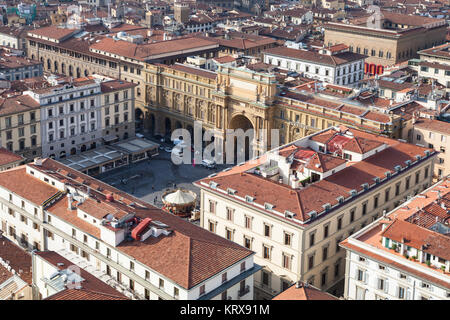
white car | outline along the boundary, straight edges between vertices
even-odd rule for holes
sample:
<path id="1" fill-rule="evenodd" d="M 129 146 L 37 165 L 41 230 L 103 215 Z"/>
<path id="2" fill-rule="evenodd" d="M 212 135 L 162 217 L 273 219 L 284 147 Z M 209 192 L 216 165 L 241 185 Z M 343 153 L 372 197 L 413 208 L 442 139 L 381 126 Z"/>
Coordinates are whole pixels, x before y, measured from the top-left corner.
<path id="1" fill-rule="evenodd" d="M 210 169 L 214 169 L 216 166 L 216 164 L 214 160 L 203 159 L 201 165 L 203 166 Z"/>

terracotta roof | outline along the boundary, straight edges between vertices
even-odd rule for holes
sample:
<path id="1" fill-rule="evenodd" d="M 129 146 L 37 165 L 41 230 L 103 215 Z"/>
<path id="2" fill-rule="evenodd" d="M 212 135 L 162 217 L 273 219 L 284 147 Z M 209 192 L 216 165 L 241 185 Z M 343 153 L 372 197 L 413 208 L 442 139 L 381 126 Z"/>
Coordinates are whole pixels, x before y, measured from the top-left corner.
<path id="1" fill-rule="evenodd" d="M 310 285 L 306 286 L 303 284 L 298 288 L 296 284 L 294 284 L 287 289 L 276 296 L 271 300 L 340 300 L 328 293 L 322 291 Z"/>
<path id="2" fill-rule="evenodd" d="M 73 34 L 80 31 L 79 29 L 75 29 L 63 28 L 57 26 L 51 25 L 53 26 L 44 27 L 28 31 L 28 34 L 32 36 L 40 36 L 49 38 L 61 41 Z"/>
<path id="3" fill-rule="evenodd" d="M 0 98 L 0 116 L 4 116 L 12 114 L 15 114 L 28 111 L 37 110 L 40 108 L 40 104 L 34 100 L 34 99 L 27 95 L 21 95 L 16 97 L 6 98 Z"/>
<path id="4" fill-rule="evenodd" d="M 5 148 L 0 147 L 0 166 L 20 162 L 18 161 L 22 161 L 25 159 L 23 157 L 14 153 L 10 151 Z"/>
<path id="5" fill-rule="evenodd" d="M 6 171 L 0 172 L 0 185 L 4 188 L 14 193 L 23 198 L 28 200 L 37 205 L 41 205 L 45 201 L 57 193 L 59 190 L 44 182 L 26 173 L 26 169 L 24 165 Z"/>
<path id="6" fill-rule="evenodd" d="M 84 269 L 80 268 L 80 276 L 85 280 L 81 282 L 82 289 L 66 289 L 58 293 L 47 298 L 46 300 L 128 300 L 127 297 L 122 294 Z M 54 251 L 41 251 L 34 253 L 52 265 L 58 270 L 63 270 L 74 264 Z M 58 265 L 58 263 L 63 263 L 63 265 Z"/>
<path id="7" fill-rule="evenodd" d="M 404 239 L 406 245 L 420 249 L 423 245 L 427 245 L 426 249 L 423 249 L 423 251 L 446 260 L 450 260 L 450 237 L 444 235 L 434 231 L 432 231 L 417 225 L 403 220 L 394 220 L 384 231 L 381 235 L 400 243 Z"/>
<path id="8" fill-rule="evenodd" d="M 143 44 L 137 44 L 106 37 L 90 45 L 90 50 L 98 50 L 114 54 L 125 57 L 141 60 L 151 59 L 153 57 L 159 57 L 159 55 L 166 55 L 175 54 L 180 51 L 187 50 L 192 50 L 193 53 L 195 49 L 203 50 L 203 47 L 207 47 L 217 45 L 215 42 L 205 39 L 195 38 L 182 38 L 153 43 Z"/>
<path id="9" fill-rule="evenodd" d="M 106 294 L 99 292 L 83 289 L 66 289 L 55 294 L 43 300 L 130 300 L 125 297 L 120 297 Z"/>
<path id="10" fill-rule="evenodd" d="M 207 78 L 215 80 L 217 78 L 217 74 L 214 72 L 194 67 L 188 65 L 178 64 L 178 63 L 173 65 L 167 66 L 168 68 L 184 72 L 188 74 L 193 74 L 197 75 L 201 77 Z"/>
<path id="11" fill-rule="evenodd" d="M 13 276 L 12 272 L 8 271 L 8 269 L 4 267 L 4 266 L 0 264 L 0 285 L 1 285 L 7 280 Z"/>
<path id="12" fill-rule="evenodd" d="M 414 126 L 428 131 L 433 131 L 438 132 L 445 135 L 450 135 L 450 123 L 443 121 L 432 119 L 421 118 L 415 122 Z"/>
<path id="13" fill-rule="evenodd" d="M 284 47 L 276 47 L 265 50 L 265 54 L 270 54 L 285 57 L 289 57 L 294 59 L 332 66 L 336 66 L 364 59 L 367 57 L 358 53 L 350 52 L 344 52 L 333 55 L 320 54 L 316 52 L 303 50 L 295 49 Z"/>
<path id="14" fill-rule="evenodd" d="M 9 264 L 13 270 L 14 269 L 19 277 L 26 282 L 31 285 L 32 283 L 32 259 L 31 255 L 21 248 L 19 247 L 9 240 L 3 237 L 0 240 L 0 257 L 5 261 L 9 261 Z M 1 276 L 1 270 L 0 272 L 0 278 Z"/>

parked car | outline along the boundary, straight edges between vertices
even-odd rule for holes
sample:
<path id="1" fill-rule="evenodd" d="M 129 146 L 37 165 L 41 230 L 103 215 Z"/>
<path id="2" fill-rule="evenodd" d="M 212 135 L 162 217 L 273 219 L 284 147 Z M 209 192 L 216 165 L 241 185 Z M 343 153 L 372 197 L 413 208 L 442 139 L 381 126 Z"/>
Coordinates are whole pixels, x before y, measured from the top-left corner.
<path id="1" fill-rule="evenodd" d="M 214 169 L 216 166 L 216 164 L 214 160 L 205 159 L 203 160 L 202 161 L 201 165 L 209 169 Z"/>

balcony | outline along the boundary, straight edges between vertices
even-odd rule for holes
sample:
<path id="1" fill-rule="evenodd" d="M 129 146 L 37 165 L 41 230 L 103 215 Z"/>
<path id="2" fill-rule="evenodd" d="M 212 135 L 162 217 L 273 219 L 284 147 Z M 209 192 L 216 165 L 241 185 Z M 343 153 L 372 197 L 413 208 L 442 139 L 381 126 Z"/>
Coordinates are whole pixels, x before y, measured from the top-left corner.
<path id="1" fill-rule="evenodd" d="M 245 295 L 250 292 L 250 288 L 249 285 L 246 285 L 245 288 L 239 290 L 238 293 L 238 297 L 241 297 Z"/>

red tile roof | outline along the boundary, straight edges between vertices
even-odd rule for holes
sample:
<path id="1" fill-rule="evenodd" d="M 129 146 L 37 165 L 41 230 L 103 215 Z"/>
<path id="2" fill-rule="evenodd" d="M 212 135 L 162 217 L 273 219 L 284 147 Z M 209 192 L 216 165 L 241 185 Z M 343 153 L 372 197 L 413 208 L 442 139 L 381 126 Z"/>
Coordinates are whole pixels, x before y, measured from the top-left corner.
<path id="1" fill-rule="evenodd" d="M 328 293 L 322 291 L 310 285 L 306 286 L 303 284 L 298 288 L 296 283 L 287 289 L 276 296 L 271 300 L 340 300 Z"/>
<path id="2" fill-rule="evenodd" d="M 21 248 L 19 247 L 9 240 L 5 238 L 0 238 L 0 257 L 5 261 L 9 261 L 9 264 L 19 277 L 26 282 L 31 285 L 32 283 L 32 259 L 31 255 Z M 1 270 L 0 272 L 0 278 L 1 276 Z"/>
<path id="3" fill-rule="evenodd" d="M 18 161 L 22 161 L 25 159 L 23 157 L 12 152 L 4 148 L 1 148 L 0 146 L 0 166 L 20 162 Z"/>

